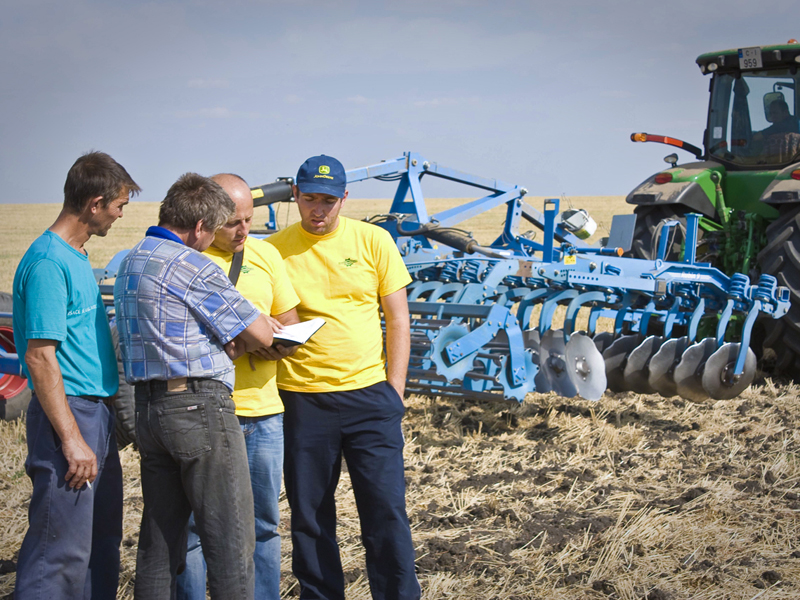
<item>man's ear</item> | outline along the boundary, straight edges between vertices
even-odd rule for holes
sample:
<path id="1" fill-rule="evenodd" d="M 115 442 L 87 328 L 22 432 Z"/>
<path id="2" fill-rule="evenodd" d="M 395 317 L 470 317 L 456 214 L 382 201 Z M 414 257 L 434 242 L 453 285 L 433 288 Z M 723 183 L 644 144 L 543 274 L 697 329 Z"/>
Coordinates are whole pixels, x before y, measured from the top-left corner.
<path id="1" fill-rule="evenodd" d="M 341 199 L 343 204 L 346 199 L 347 199 L 349 191 L 347 190 L 345 190 L 345 192 L 342 198 Z"/>
<path id="2" fill-rule="evenodd" d="M 196 238 L 200 237 L 204 230 L 204 222 L 202 219 L 197 222 L 194 233 Z"/>
<path id="3" fill-rule="evenodd" d="M 93 198 L 88 202 L 87 206 L 87 210 L 89 210 L 92 214 L 96 214 L 100 207 L 104 196 L 98 196 Z"/>

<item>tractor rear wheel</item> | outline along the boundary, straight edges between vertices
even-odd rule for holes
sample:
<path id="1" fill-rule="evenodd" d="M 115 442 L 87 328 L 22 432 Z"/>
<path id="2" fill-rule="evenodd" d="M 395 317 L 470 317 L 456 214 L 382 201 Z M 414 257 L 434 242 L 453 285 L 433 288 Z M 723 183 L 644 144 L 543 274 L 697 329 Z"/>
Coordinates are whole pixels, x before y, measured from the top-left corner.
<path id="1" fill-rule="evenodd" d="M 130 444 L 136 445 L 135 414 L 135 407 L 134 388 L 126 382 L 120 349 L 118 332 L 116 326 L 112 325 L 111 332 L 116 355 L 119 377 L 119 392 L 111 399 L 116 413 L 116 434 L 117 445 L 120 450 Z"/>
<path id="2" fill-rule="evenodd" d="M 686 232 L 686 220 L 685 215 L 688 211 L 683 205 L 641 205 L 634 209 L 637 218 L 630 255 L 636 258 L 654 260 L 657 254 L 659 239 L 665 222 L 672 220 L 680 220 L 680 225 L 672 229 L 666 260 L 677 261 L 680 255 Z"/>
<path id="3" fill-rule="evenodd" d="M 31 398 L 32 392 L 28 386 L 28 380 L 20 375 L 0 374 L 0 418 L 7 421 L 14 420 L 22 416 L 26 411 Z M 16 347 L 14 341 L 12 319 L 5 318 L 0 320 L 0 347 L 7 353 L 16 353 Z M 0 312 L 11 313 L 13 303 L 11 294 L 4 292 L 0 292 Z"/>
<path id="4" fill-rule="evenodd" d="M 796 377 L 800 366 L 800 206 L 786 206 L 781 209 L 781 215 L 766 228 L 767 244 L 758 255 L 758 260 L 762 273 L 776 276 L 779 286 L 789 287 L 791 294 L 791 307 L 787 314 L 777 320 L 767 318 L 759 320 L 759 325 L 763 327 L 764 337 L 763 345 L 775 352 L 776 370 Z"/>

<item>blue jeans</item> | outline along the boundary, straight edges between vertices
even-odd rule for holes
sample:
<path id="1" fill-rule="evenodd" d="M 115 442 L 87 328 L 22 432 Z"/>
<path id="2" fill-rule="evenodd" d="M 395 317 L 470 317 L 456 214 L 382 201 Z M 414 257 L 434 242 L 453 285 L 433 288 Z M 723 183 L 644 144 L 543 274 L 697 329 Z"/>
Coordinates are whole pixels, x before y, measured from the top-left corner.
<path id="1" fill-rule="evenodd" d="M 53 600 L 57 598 L 116 599 L 120 564 L 120 544 L 122 537 L 122 474 L 115 436 L 115 423 L 113 411 L 103 403 L 71 396 L 67 400 L 83 438 L 97 457 L 98 473 L 91 489 L 86 485 L 79 489 L 71 489 L 65 480 L 68 465 L 61 449 L 61 443 L 34 393 L 29 406 L 26 423 L 28 451 L 25 468 L 34 485 L 29 510 L 29 527 L 20 550 L 16 575 L 15 597 L 24 600 L 32 599 Z"/>
<path id="2" fill-rule="evenodd" d="M 258 417 L 238 417 L 245 437 L 254 502 L 255 522 L 255 597 L 261 600 L 280 600 L 280 574 L 281 546 L 278 532 L 279 518 L 279 499 L 283 461 L 283 413 Z M 206 596 L 206 565 L 193 514 L 189 524 L 185 572 L 178 576 L 177 591 L 177 600 L 204 600 Z"/>
<path id="3" fill-rule="evenodd" d="M 152 381 L 135 386 L 137 436 L 141 457 L 141 476 L 144 504 L 138 551 L 134 595 L 137 600 L 167 600 L 174 596 L 178 566 L 184 562 L 186 549 L 186 530 L 190 514 L 194 512 L 208 563 L 209 588 L 213 599 L 252 600 L 254 593 L 253 561 L 254 541 L 253 501 L 244 440 L 228 388 L 220 382 L 206 379 L 189 380 L 186 391 L 168 391 L 165 381 Z"/>
<path id="4" fill-rule="evenodd" d="M 405 490 L 401 420 L 405 409 L 401 398 L 386 381 L 358 390 L 324 393 L 280 392 L 285 408 L 285 487 L 291 510 L 292 569 L 300 584 L 300 599 L 344 600 L 344 579 L 336 535 L 335 490 L 339 480 L 343 454 L 347 464 L 359 516 L 371 594 L 374 600 L 420 600 L 420 587 L 415 574 L 415 554 L 405 507 Z"/>

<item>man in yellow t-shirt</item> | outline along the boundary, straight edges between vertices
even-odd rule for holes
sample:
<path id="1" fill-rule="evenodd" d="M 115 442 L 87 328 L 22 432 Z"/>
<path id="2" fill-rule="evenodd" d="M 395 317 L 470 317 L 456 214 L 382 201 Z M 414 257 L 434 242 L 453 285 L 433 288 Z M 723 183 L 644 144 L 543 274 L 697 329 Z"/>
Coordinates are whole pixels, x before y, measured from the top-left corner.
<path id="1" fill-rule="evenodd" d="M 346 174 L 339 160 L 325 155 L 309 158 L 298 171 L 294 195 L 302 220 L 268 239 L 280 251 L 300 300 L 297 310 L 300 320 L 322 316 L 326 324 L 292 356 L 280 361 L 278 368 L 278 387 L 285 406 L 285 486 L 291 510 L 294 573 L 300 584 L 300 599 L 344 600 L 344 580 L 336 536 L 335 491 L 344 455 L 358 508 L 371 592 L 374 599 L 418 600 L 421 594 L 414 567 L 414 550 L 406 511 L 401 420 L 404 413 L 403 396 L 410 349 L 409 318 L 405 288 L 411 280 L 392 237 L 380 227 L 338 216 L 346 195 Z M 386 324 L 386 349 L 384 353 L 380 311 L 382 307 Z"/>
<path id="2" fill-rule="evenodd" d="M 255 598 L 277 600 L 280 596 L 280 539 L 277 529 L 279 522 L 278 500 L 280 492 L 283 461 L 283 407 L 276 383 L 277 359 L 290 355 L 294 350 L 276 346 L 267 351 L 267 358 L 246 354 L 234 361 L 235 379 L 233 398 L 245 438 L 254 499 L 256 544 L 254 555 L 255 577 Z M 296 307 L 299 300 L 287 275 L 282 258 L 275 248 L 263 241 L 248 237 L 254 210 L 250 188 L 244 180 L 233 174 L 220 174 L 211 178 L 221 186 L 236 205 L 235 215 L 215 234 L 214 243 L 203 253 L 228 273 L 237 290 L 263 313 L 270 315 L 285 325 L 298 322 Z M 206 596 L 205 563 L 193 519 L 190 523 L 186 568 L 178 579 L 177 600 L 204 600 Z M 233 261 L 241 251 L 241 264 Z"/>

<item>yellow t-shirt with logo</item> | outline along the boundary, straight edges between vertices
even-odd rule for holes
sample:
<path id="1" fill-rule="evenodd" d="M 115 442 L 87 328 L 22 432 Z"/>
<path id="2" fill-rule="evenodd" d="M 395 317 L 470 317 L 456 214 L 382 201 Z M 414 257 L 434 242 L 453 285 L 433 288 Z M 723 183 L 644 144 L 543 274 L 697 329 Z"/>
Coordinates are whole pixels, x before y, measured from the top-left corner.
<path id="1" fill-rule="evenodd" d="M 385 380 L 385 359 L 379 309 L 380 298 L 404 288 L 411 279 L 393 240 L 387 231 L 374 225 L 341 217 L 336 230 L 321 237 L 306 231 L 297 223 L 269 237 L 268 241 L 279 250 L 300 300 L 297 310 L 301 322 L 316 317 L 322 317 L 327 323 L 292 356 L 280 361 L 278 368 L 278 387 L 285 390 L 314 393 L 360 389 Z"/>
<path id="2" fill-rule="evenodd" d="M 299 300 L 289 279 L 281 257 L 274 247 L 261 240 L 248 237 L 245 241 L 243 261 L 236 289 L 263 313 L 271 315 L 279 315 L 297 306 Z M 276 361 L 269 361 L 253 357 L 254 371 L 251 366 L 249 353 L 235 360 L 235 382 L 233 396 L 237 415 L 251 417 L 270 415 L 283 412 L 284 408 L 279 396 L 276 383 Z M 203 253 L 228 273 L 233 259 L 232 253 L 222 251 L 212 246 Z"/>

